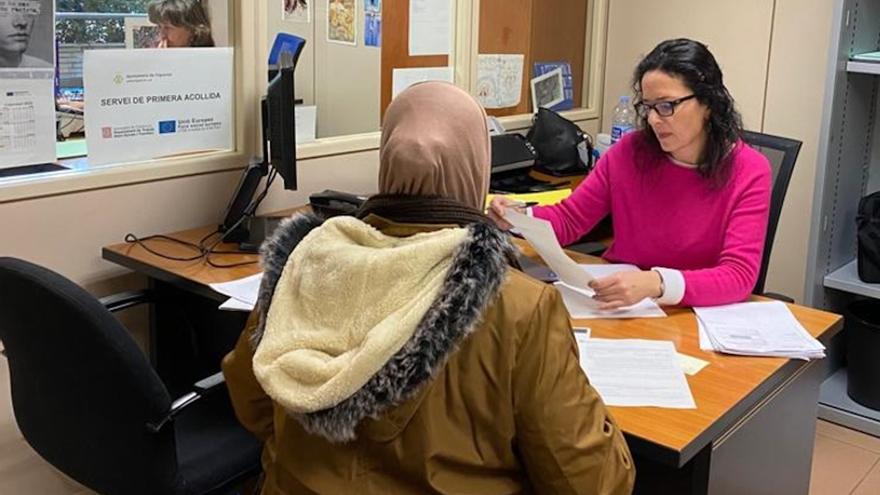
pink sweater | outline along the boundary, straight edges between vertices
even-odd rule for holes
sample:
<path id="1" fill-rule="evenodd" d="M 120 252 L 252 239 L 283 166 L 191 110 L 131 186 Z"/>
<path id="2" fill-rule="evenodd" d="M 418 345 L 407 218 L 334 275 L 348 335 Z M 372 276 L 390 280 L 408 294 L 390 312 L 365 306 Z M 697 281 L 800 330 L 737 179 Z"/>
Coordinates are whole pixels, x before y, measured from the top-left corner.
<path id="1" fill-rule="evenodd" d="M 725 185 L 715 188 L 694 169 L 676 163 L 665 156 L 652 156 L 639 148 L 640 133 L 633 132 L 616 144 L 599 160 L 595 169 L 569 197 L 557 205 L 532 208 L 533 216 L 550 221 L 561 245 L 574 243 L 593 228 L 609 212 L 612 216 L 614 240 L 604 256 L 609 262 L 634 264 L 643 269 L 658 268 L 675 269 L 684 280 L 683 294 L 678 302 L 686 306 L 707 306 L 734 303 L 746 299 L 754 288 L 760 267 L 769 213 L 771 174 L 769 163 L 763 155 L 741 142 L 735 146 L 730 178 Z"/>

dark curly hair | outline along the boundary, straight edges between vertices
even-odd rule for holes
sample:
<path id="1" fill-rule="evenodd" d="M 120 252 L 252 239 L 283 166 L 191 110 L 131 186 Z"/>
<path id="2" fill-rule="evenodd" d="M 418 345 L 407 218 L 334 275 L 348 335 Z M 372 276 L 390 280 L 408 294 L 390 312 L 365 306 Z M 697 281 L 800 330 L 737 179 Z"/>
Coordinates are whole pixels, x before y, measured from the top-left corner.
<path id="1" fill-rule="evenodd" d="M 725 183 L 730 173 L 730 149 L 740 139 L 742 132 L 742 119 L 735 107 L 735 102 L 724 84 L 721 70 L 714 57 L 706 45 L 697 41 L 682 38 L 663 41 L 652 50 L 638 65 L 634 73 L 632 85 L 637 102 L 642 100 L 641 80 L 647 72 L 658 70 L 683 81 L 695 95 L 697 99 L 709 109 L 709 118 L 706 124 L 707 140 L 698 165 L 699 173 L 719 185 Z M 639 117 L 639 124 L 644 142 L 650 150 L 656 153 L 663 153 L 659 142 L 645 115 Z"/>

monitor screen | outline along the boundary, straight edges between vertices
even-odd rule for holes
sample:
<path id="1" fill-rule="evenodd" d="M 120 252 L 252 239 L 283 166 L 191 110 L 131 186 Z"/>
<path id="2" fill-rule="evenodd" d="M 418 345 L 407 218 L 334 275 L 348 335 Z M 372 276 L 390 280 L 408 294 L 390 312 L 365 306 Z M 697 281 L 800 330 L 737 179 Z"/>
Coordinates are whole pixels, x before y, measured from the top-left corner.
<path id="1" fill-rule="evenodd" d="M 283 179 L 285 189 L 294 191 L 297 187 L 296 158 L 294 82 L 294 68 L 291 55 L 287 53 L 283 53 L 278 71 L 268 86 L 267 95 L 264 104 L 265 113 L 264 132 L 264 153 L 268 151 L 266 162 L 276 170 Z"/>

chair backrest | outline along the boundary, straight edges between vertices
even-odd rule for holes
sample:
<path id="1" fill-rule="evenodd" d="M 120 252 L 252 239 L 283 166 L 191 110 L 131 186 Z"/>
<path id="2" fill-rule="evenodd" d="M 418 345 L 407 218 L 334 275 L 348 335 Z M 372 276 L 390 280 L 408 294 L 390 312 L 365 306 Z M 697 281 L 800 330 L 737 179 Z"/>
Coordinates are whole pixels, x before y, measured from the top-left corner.
<path id="1" fill-rule="evenodd" d="M 769 218 L 760 271 L 753 293 L 758 294 L 763 294 L 774 239 L 784 200 L 796 160 L 803 142 L 792 139 L 748 131 L 744 131 L 743 140 L 752 147 L 767 157 L 772 169 L 772 188 Z"/>
<path id="2" fill-rule="evenodd" d="M 17 422 L 26 440 L 45 459 L 64 473 L 90 488 L 104 494 L 125 493 L 169 493 L 179 482 L 173 427 L 156 434 L 148 432 L 146 424 L 169 410 L 171 402 L 168 392 L 128 332 L 95 297 L 59 274 L 19 259 L 0 257 L 0 334 L 9 362 L 13 408 Z"/>

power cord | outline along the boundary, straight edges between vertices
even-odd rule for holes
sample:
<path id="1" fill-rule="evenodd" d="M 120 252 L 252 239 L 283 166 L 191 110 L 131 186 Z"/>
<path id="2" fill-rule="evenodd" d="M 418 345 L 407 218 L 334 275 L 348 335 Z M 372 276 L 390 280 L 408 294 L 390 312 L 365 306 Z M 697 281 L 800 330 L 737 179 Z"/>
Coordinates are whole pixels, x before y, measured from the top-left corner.
<path id="1" fill-rule="evenodd" d="M 211 259 L 211 255 L 254 254 L 252 253 L 238 250 L 224 251 L 216 251 L 217 246 L 223 242 L 230 232 L 234 231 L 248 218 L 252 217 L 259 206 L 268 193 L 272 184 L 278 175 L 277 171 L 273 168 L 270 172 L 263 189 L 257 197 L 248 205 L 241 217 L 234 223 L 232 227 L 223 232 L 218 229 L 202 237 L 197 244 L 165 235 L 153 235 L 142 238 L 138 237 L 132 233 L 127 233 L 124 238 L 125 243 L 136 244 L 148 252 L 163 259 L 182 262 L 204 260 L 210 266 L 217 268 L 231 268 L 250 265 L 258 262 L 257 260 L 231 263 L 217 263 Z M 147 241 L 162 240 L 178 244 L 191 249 L 197 253 L 190 256 L 179 256 L 162 253 L 149 246 Z M 208 240 L 220 234 L 218 238 L 209 244 Z"/>

